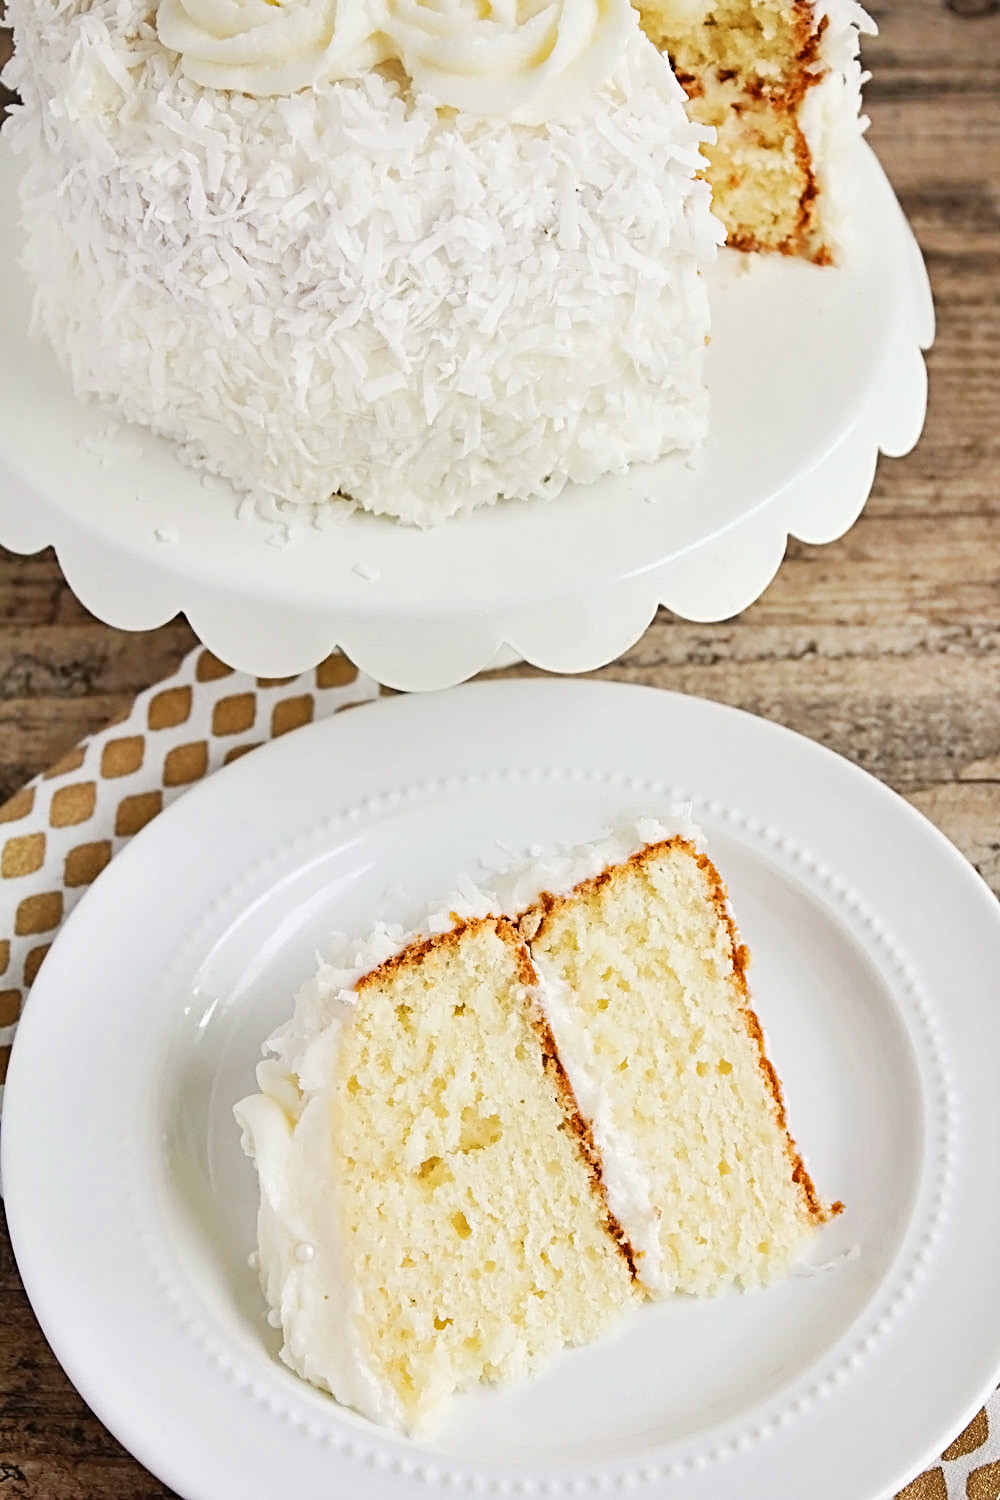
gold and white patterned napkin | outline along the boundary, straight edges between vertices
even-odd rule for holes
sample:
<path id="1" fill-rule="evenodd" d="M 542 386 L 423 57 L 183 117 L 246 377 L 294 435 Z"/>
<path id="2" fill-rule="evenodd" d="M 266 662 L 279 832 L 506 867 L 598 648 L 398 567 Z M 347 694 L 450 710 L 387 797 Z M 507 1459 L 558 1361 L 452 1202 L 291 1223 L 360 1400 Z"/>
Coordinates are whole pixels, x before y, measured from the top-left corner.
<path id="1" fill-rule="evenodd" d="M 1000 1500 L 1000 1390 L 990 1397 L 985 1406 L 945 1451 L 939 1463 L 924 1472 L 904 1488 L 896 1500 Z"/>
<path id="2" fill-rule="evenodd" d="M 188 787 L 267 740 L 312 721 L 380 697 L 380 686 L 336 653 L 305 674 L 285 679 L 256 679 L 234 671 L 203 648 L 190 652 L 174 675 L 139 695 L 125 716 L 85 740 L 0 807 L 0 1107 L 10 1049 L 25 999 L 63 920 L 118 850 Z"/>
<path id="3" fill-rule="evenodd" d="M 250 678 L 229 668 L 200 647 L 186 658 L 175 675 L 140 694 L 126 715 L 79 745 L 0 808 L 0 1107 L 8 1057 L 24 1001 L 63 920 L 92 882 L 124 844 L 191 785 L 269 739 L 317 719 L 378 698 L 383 691 L 373 679 L 361 675 L 339 652 L 301 676 L 275 680 Z M 899 1500 L 1000 1500 L 1000 1395 L 997 1391 L 937 1463 L 902 1490 Z"/>

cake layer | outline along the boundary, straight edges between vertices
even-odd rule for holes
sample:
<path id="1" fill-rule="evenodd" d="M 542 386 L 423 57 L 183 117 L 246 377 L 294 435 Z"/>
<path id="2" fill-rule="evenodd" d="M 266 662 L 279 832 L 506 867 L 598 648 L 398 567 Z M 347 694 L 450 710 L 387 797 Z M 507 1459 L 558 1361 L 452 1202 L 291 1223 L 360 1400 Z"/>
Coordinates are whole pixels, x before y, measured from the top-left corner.
<path id="1" fill-rule="evenodd" d="M 638 1277 L 650 1292 L 712 1293 L 733 1282 L 748 1287 L 771 1281 L 788 1270 L 809 1239 L 813 1226 L 827 1217 L 787 1131 L 780 1084 L 764 1050 L 762 1031 L 748 999 L 745 952 L 736 933 L 718 872 L 689 839 L 678 836 L 650 846 L 579 885 L 568 895 L 545 895 L 520 921 L 543 985 L 544 1005 L 562 1060 L 607 1169 L 609 1200 L 636 1251 Z M 633 1188 L 630 1201 L 613 1190 L 625 1160 Z"/>
<path id="2" fill-rule="evenodd" d="M 825 264 L 840 259 L 847 248 L 853 177 L 851 150 L 865 123 L 860 116 L 862 73 L 858 55 L 860 33 L 875 31 L 874 24 L 853 0 L 669 0 L 637 0 L 644 31 L 670 58 L 688 97 L 691 117 L 716 130 L 716 140 L 705 148 L 715 211 L 727 226 L 727 242 L 732 248 L 782 252 Z"/>
<path id="3" fill-rule="evenodd" d="M 635 1299 L 630 1250 L 607 1208 L 590 1134 L 576 1107 L 533 993 L 537 981 L 525 947 L 508 921 L 485 917 L 413 944 L 362 977 L 351 991 L 329 989 L 321 977 L 301 999 L 294 1024 L 276 1042 L 278 1061 L 261 1069 L 262 1093 L 237 1108 L 261 1175 L 260 1251 L 265 1289 L 284 1331 L 283 1358 L 298 1372 L 375 1419 L 411 1430 L 433 1419 L 451 1394 L 478 1381 L 506 1381 L 529 1374 L 564 1346 L 593 1339 Z"/>

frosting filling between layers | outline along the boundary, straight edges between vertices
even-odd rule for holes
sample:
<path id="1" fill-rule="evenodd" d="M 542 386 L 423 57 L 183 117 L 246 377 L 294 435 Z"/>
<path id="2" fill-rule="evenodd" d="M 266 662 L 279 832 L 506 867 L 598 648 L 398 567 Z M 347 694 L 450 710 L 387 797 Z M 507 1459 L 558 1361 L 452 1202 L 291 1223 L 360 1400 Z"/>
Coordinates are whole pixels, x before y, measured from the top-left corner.
<path id="1" fill-rule="evenodd" d="M 860 35 L 877 29 L 856 0 L 638 0 L 643 27 L 671 58 L 688 94 L 692 116 L 717 128 L 717 140 L 708 150 L 716 210 L 727 225 L 729 243 L 737 248 L 802 256 L 822 264 L 841 261 L 851 248 L 856 144 L 867 123 L 860 114 L 863 74 L 858 56 Z"/>
<path id="2" fill-rule="evenodd" d="M 535 996 L 556 1043 L 560 1060 L 582 1116 L 586 1120 L 600 1160 L 600 1174 L 608 1207 L 624 1234 L 635 1257 L 638 1278 L 648 1290 L 666 1292 L 672 1285 L 665 1275 L 657 1231 L 658 1215 L 652 1198 L 650 1182 L 627 1138 L 614 1124 L 605 1095 L 594 1072 L 586 1038 L 571 1022 L 563 995 L 564 987 L 545 961 L 533 956 L 532 960 L 540 981 Z"/>
<path id="3" fill-rule="evenodd" d="M 657 1230 L 659 1216 L 651 1195 L 651 1186 L 626 1135 L 616 1126 L 593 1064 L 588 1035 L 571 1022 L 564 996 L 565 986 L 541 955 L 531 954 L 540 982 L 535 996 L 555 1039 L 561 1061 L 580 1110 L 589 1125 L 600 1160 L 601 1176 L 608 1205 L 636 1255 L 640 1282 L 651 1292 L 669 1292 L 672 1283 L 665 1272 Z M 580 884 L 623 862 L 649 844 L 658 843 L 678 835 L 700 848 L 703 837 L 686 809 L 672 810 L 669 823 L 647 816 L 625 824 L 598 841 L 567 850 L 549 851 L 497 876 L 491 900 L 508 912 L 525 912 L 543 893 L 566 897 Z"/>

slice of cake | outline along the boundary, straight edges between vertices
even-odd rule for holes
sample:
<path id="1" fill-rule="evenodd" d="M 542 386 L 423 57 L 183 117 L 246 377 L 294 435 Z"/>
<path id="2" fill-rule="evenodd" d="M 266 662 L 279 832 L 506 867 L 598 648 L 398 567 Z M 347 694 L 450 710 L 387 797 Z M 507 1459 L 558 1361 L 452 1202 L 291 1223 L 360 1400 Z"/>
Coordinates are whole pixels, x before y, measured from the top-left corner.
<path id="1" fill-rule="evenodd" d="M 637 1296 L 629 1247 L 610 1212 L 589 1130 L 578 1112 L 537 1000 L 537 979 L 525 946 L 508 920 L 489 918 L 459 923 L 443 934 L 416 942 L 360 975 L 326 967 L 299 998 L 293 1022 L 269 1044 L 276 1059 L 260 1066 L 262 1092 L 236 1109 L 260 1175 L 259 1250 L 264 1291 L 285 1338 L 281 1356 L 298 1373 L 375 1420 L 404 1429 L 421 1428 L 454 1393 L 481 1380 L 504 1381 L 527 1375 L 562 1347 L 596 1338 Z"/>
<path id="2" fill-rule="evenodd" d="M 688 837 L 677 835 L 650 845 L 560 895 L 545 894 L 520 920 L 545 992 L 545 1012 L 568 1077 L 589 1121 L 601 1159 L 627 1155 L 632 1175 L 644 1183 L 642 1202 L 626 1207 L 611 1200 L 636 1251 L 639 1278 L 650 1292 L 711 1293 L 732 1282 L 748 1287 L 773 1280 L 788 1270 L 807 1243 L 815 1223 L 827 1217 L 787 1131 L 780 1084 L 764 1050 L 762 1030 L 750 1003 L 746 977 L 748 954 L 740 942 L 716 868 Z"/>
<path id="3" fill-rule="evenodd" d="M 858 57 L 859 35 L 877 30 L 869 16 L 852 0 L 637 0 L 644 31 L 669 57 L 690 101 L 691 117 L 716 129 L 717 140 L 706 147 L 714 209 L 727 227 L 727 244 L 738 249 L 776 251 L 826 264 L 839 258 L 845 243 L 853 181 L 850 151 L 864 124 L 859 115 L 863 75 Z"/>
<path id="4" fill-rule="evenodd" d="M 470 908 L 506 905 L 519 916 L 449 916 L 431 936 L 407 940 L 383 927 L 343 965 L 326 965 L 297 998 L 293 1019 L 269 1041 L 257 1075 L 261 1091 L 236 1109 L 260 1178 L 259 1249 L 261 1282 L 290 1367 L 378 1422 L 417 1431 L 436 1420 L 452 1394 L 481 1380 L 500 1383 L 539 1368 L 560 1348 L 593 1340 L 642 1297 L 757 1286 L 785 1273 L 831 1210 L 821 1204 L 786 1128 L 781 1091 L 746 991 L 746 962 L 718 874 L 689 833 L 647 825 L 504 879 L 503 894 L 472 893 Z"/>

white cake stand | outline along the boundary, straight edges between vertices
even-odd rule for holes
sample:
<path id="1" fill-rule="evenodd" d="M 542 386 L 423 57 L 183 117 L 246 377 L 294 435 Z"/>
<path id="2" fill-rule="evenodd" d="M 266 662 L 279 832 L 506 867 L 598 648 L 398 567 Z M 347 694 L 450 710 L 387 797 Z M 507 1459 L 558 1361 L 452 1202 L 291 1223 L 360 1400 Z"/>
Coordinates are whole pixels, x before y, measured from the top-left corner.
<path id="1" fill-rule="evenodd" d="M 205 644 L 234 667 L 271 677 L 304 671 L 339 645 L 359 667 L 387 685 L 408 690 L 437 688 L 467 679 L 508 651 L 552 672 L 581 672 L 612 661 L 640 638 L 660 603 L 687 619 L 716 620 L 736 615 L 762 593 L 780 565 L 789 533 L 811 544 L 832 541 L 852 525 L 869 495 L 879 452 L 899 456 L 916 444 L 926 412 L 926 375 L 921 353 L 933 340 L 933 305 L 920 251 L 871 148 L 859 146 L 858 243 L 848 265 L 832 270 L 784 259 L 724 253 L 712 276 L 713 334 L 706 371 L 712 399 L 712 435 L 697 464 L 670 458 L 542 502 L 508 503 L 422 532 L 356 512 L 319 527 L 290 513 L 248 516 L 233 491 L 182 466 L 171 446 L 76 398 L 43 339 L 28 337 L 29 286 L 17 262 L 20 238 L 14 229 L 17 168 L 10 149 L 0 145 L 0 450 L 0 543 L 25 554 L 53 545 L 66 579 L 83 604 L 107 624 L 148 630 L 183 612 Z"/>

